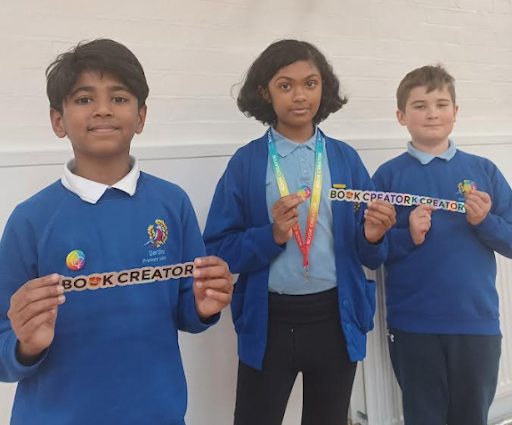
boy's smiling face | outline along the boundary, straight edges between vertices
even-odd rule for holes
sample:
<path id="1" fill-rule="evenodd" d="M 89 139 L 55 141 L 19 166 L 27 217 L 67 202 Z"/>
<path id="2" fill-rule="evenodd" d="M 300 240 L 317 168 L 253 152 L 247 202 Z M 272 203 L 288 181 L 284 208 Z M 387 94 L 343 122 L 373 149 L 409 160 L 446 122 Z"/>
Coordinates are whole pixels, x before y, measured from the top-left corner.
<path id="1" fill-rule="evenodd" d="M 458 110 L 458 106 L 454 104 L 452 99 L 446 87 L 436 89 L 427 94 L 427 86 L 420 86 L 412 89 L 406 103 L 405 111 L 397 110 L 397 118 L 401 125 L 406 126 L 412 138 L 412 143 L 416 148 L 429 153 L 435 154 L 439 154 L 445 151 L 449 147 L 448 139 L 455 123 Z"/>
<path id="2" fill-rule="evenodd" d="M 61 138 L 68 136 L 71 142 L 76 157 L 90 158 L 114 158 L 119 155 L 128 154 L 133 136 L 142 132 L 146 115 L 146 105 L 139 109 L 137 99 L 117 77 L 108 72 L 86 71 L 79 76 L 72 90 L 63 103 L 62 114 L 55 109 L 51 109 L 51 120 L 53 129 L 56 135 Z"/>

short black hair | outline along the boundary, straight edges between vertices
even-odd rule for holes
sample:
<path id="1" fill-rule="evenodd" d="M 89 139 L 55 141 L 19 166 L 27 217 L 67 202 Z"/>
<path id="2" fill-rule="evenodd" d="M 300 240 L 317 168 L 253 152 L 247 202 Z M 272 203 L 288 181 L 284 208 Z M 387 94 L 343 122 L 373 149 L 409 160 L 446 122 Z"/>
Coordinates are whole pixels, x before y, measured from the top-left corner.
<path id="1" fill-rule="evenodd" d="M 97 39 L 89 42 L 83 41 L 70 50 L 58 56 L 56 60 L 49 65 L 46 71 L 47 83 L 47 93 L 50 103 L 50 107 L 62 113 L 63 109 L 63 103 L 67 96 L 71 94 L 74 84 L 83 72 L 93 71 L 113 73 L 137 98 L 139 109 L 143 107 L 149 93 L 149 89 L 142 66 L 133 53 L 125 46 L 110 39 Z"/>
<path id="2" fill-rule="evenodd" d="M 331 114 L 339 110 L 349 100 L 344 96 L 340 96 L 340 83 L 331 66 L 324 55 L 313 45 L 307 42 L 291 39 L 277 40 L 266 48 L 253 63 L 247 73 L 237 99 L 238 108 L 248 117 L 254 117 L 264 124 L 271 125 L 277 123 L 277 117 L 271 104 L 263 96 L 262 89 L 267 91 L 269 82 L 279 70 L 298 61 L 308 61 L 315 65 L 320 72 L 322 80 L 322 95 L 319 109 L 312 122 L 316 125 L 323 121 Z"/>

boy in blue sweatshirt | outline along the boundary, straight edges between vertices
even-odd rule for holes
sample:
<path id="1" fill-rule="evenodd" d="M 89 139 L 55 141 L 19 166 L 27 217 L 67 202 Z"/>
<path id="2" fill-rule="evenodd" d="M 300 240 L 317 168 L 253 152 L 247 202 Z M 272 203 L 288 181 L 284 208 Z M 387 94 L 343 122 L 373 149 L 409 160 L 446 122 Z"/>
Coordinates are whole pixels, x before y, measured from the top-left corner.
<path id="1" fill-rule="evenodd" d="M 405 425 L 484 425 L 496 390 L 501 344 L 498 295 L 495 287 L 496 273 L 495 251 L 512 259 L 512 191 L 504 177 L 495 165 L 487 159 L 459 151 L 449 137 L 458 112 L 453 79 L 441 66 L 426 66 L 408 73 L 397 90 L 398 121 L 407 128 L 412 138 L 405 153 L 383 164 L 374 175 L 376 190 L 422 195 L 430 197 L 464 202 L 465 213 L 437 210 L 433 205 L 421 205 L 415 208 L 397 206 L 397 225 L 388 233 L 389 251 L 385 265 L 387 272 L 387 300 L 390 354 L 395 374 L 403 393 Z"/>
<path id="2" fill-rule="evenodd" d="M 201 332 L 217 321 L 219 311 L 231 301 L 232 279 L 226 263 L 215 257 L 207 257 L 194 211 L 186 194 L 178 186 L 141 172 L 137 160 L 129 155 L 131 139 L 143 130 L 146 114 L 145 102 L 149 91 L 142 67 L 134 55 L 124 46 L 111 40 L 101 39 L 79 45 L 58 57 L 47 70 L 47 89 L 52 127 L 58 138 L 69 137 L 74 151 L 74 159 L 65 166 L 62 178 L 16 207 L 7 224 L 0 245 L 0 381 L 19 382 L 12 412 L 11 425 L 144 424 L 183 425 L 186 406 L 186 384 L 178 343 L 178 330 Z M 192 269 L 190 262 L 194 262 L 193 277 L 179 277 Z"/>

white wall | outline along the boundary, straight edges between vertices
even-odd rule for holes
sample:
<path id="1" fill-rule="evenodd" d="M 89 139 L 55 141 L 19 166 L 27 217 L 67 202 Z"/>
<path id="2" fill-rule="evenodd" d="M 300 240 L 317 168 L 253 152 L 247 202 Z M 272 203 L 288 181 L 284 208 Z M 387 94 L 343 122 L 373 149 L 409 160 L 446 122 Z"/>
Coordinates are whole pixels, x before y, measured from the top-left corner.
<path id="1" fill-rule="evenodd" d="M 331 60 L 350 99 L 348 105 L 321 126 L 331 135 L 349 141 L 359 150 L 371 169 L 403 148 L 407 134 L 394 120 L 394 93 L 401 78 L 411 69 L 429 63 L 443 62 L 456 78 L 460 112 L 455 134 L 458 143 L 469 150 L 497 157 L 506 176 L 512 181 L 511 165 L 508 160 L 512 155 L 512 0 L 169 0 L 124 1 L 0 0 L 0 182 L 0 230 L 15 204 L 59 176 L 61 163 L 70 155 L 67 141 L 55 138 L 49 125 L 44 70 L 53 58 L 82 39 L 110 37 L 126 44 L 138 56 L 145 68 L 150 87 L 149 114 L 145 132 L 134 141 L 134 152 L 141 157 L 144 169 L 182 184 L 190 193 L 203 223 L 215 183 L 234 148 L 263 133 L 259 124 L 242 116 L 230 94 L 232 86 L 238 82 L 253 59 L 273 40 L 286 37 L 301 38 L 317 44 Z M 190 425 L 224 425 L 230 422 L 236 374 L 236 348 L 231 324 L 227 313 L 219 326 L 200 336 L 183 336 L 182 345 L 191 392 L 188 419 Z M 12 387 L 0 385 L 0 423 L 6 423 L 11 401 Z M 286 424 L 297 424 L 300 407 L 300 393 L 295 392 Z"/>
<path id="2" fill-rule="evenodd" d="M 240 80 L 251 61 L 273 40 L 285 37 L 299 37 L 316 43 L 330 58 L 351 100 L 347 107 L 329 119 L 325 127 L 344 139 L 405 137 L 405 133 L 394 121 L 394 93 L 401 78 L 412 68 L 442 61 L 456 77 L 461 110 L 457 134 L 512 134 L 512 27 L 511 0 L 173 0 L 120 1 L 6 0 L 0 2 L 0 54 L 1 65 L 0 96 L 1 149 L 29 147 L 38 149 L 65 143 L 55 139 L 48 124 L 43 70 L 57 54 L 66 50 L 79 40 L 100 37 L 111 37 L 128 45 L 145 65 L 151 90 L 148 123 L 145 133 L 136 142 L 137 146 L 149 143 L 231 142 L 240 143 L 259 133 L 261 128 L 242 117 L 230 96 L 231 86 Z"/>

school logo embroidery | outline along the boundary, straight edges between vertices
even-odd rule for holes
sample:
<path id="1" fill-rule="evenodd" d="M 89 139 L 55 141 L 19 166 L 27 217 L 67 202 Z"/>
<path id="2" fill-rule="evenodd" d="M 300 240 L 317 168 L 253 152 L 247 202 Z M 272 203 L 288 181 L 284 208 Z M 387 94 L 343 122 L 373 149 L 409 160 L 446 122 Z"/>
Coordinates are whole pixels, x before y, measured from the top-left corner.
<path id="1" fill-rule="evenodd" d="M 86 259 L 84 252 L 80 250 L 73 250 L 67 255 L 66 259 L 66 263 L 69 269 L 74 271 L 82 269 L 84 267 Z"/>
<path id="2" fill-rule="evenodd" d="M 457 186 L 458 190 L 456 194 L 461 195 L 461 198 L 458 198 L 462 201 L 464 201 L 466 196 L 472 191 L 477 189 L 477 187 L 476 183 L 470 180 L 463 180 L 463 182 L 459 182 Z"/>
<path id="3" fill-rule="evenodd" d="M 155 225 L 150 225 L 147 230 L 148 231 L 149 239 L 144 246 L 151 244 L 153 248 L 158 248 L 165 244 L 167 240 L 168 234 L 168 230 L 166 225 L 163 220 L 157 219 L 155 221 Z"/>

